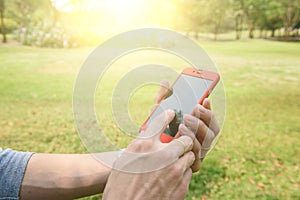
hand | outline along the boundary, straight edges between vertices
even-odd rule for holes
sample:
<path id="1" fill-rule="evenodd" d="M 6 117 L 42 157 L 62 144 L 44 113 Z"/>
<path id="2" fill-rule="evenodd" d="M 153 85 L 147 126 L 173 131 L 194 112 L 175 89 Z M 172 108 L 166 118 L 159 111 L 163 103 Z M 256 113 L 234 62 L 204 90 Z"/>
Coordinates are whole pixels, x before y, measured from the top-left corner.
<path id="1" fill-rule="evenodd" d="M 218 134 L 220 130 L 218 123 L 214 115 L 211 110 L 211 106 L 210 102 L 207 97 L 203 102 L 203 106 L 199 104 L 196 105 L 193 110 L 191 115 L 185 115 L 183 119 L 184 123 L 179 126 L 179 134 L 183 136 L 184 135 L 188 136 L 195 139 L 195 134 L 197 139 L 198 140 L 194 140 L 193 148 L 192 150 L 195 155 L 195 161 L 191 168 L 193 172 L 199 171 L 201 165 L 201 161 L 202 161 L 209 150 L 213 141 Z M 157 105 L 170 94 L 171 90 L 168 81 L 163 80 L 154 100 Z"/>
<path id="2" fill-rule="evenodd" d="M 205 156 L 210 149 L 213 141 L 220 131 L 220 128 L 216 119 L 214 115 L 211 110 L 211 105 L 210 101 L 207 97 L 203 102 L 203 105 L 197 104 L 194 108 L 192 112 L 192 115 L 184 115 L 183 120 L 184 121 L 184 125 L 190 129 L 196 136 L 197 140 L 201 145 L 201 157 L 200 155 L 201 160 L 203 160 Z M 198 147 L 198 143 L 194 144 L 194 148 Z M 179 128 L 180 135 L 185 135 L 180 132 L 181 129 Z M 198 162 L 197 159 L 196 162 Z"/>
<path id="3" fill-rule="evenodd" d="M 174 118 L 175 114 L 173 110 L 167 110 L 152 121 L 146 131 L 140 133 L 139 137 L 130 143 L 126 149 L 116 161 L 114 165 L 110 176 L 107 182 L 102 199 L 141 199 L 145 200 L 160 199 L 183 199 L 187 192 L 192 173 L 191 166 L 196 158 L 191 150 L 193 147 L 193 140 L 187 136 L 182 136 L 169 143 L 160 143 L 160 136 L 163 131 L 170 122 Z"/>

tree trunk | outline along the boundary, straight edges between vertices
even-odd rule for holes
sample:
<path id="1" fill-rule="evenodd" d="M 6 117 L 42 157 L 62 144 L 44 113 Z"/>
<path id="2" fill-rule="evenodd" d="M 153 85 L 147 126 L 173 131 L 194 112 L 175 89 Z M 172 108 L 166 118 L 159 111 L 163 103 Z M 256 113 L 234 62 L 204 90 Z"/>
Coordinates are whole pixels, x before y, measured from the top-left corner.
<path id="1" fill-rule="evenodd" d="M 197 30 L 195 33 L 195 40 L 198 41 L 199 37 L 199 32 Z"/>
<path id="2" fill-rule="evenodd" d="M 219 28 L 220 24 L 218 24 L 215 26 L 214 33 L 214 40 L 216 41 L 217 40 L 217 36 L 219 32 Z"/>
<path id="3" fill-rule="evenodd" d="M 219 34 L 215 33 L 214 36 L 214 40 L 217 41 L 217 35 Z"/>
<path id="4" fill-rule="evenodd" d="M 290 33 L 290 29 L 291 28 L 287 27 L 285 29 L 285 35 L 284 33 L 285 37 L 289 37 Z"/>
<path id="5" fill-rule="evenodd" d="M 275 37 L 275 29 L 272 29 L 271 32 L 271 37 Z"/>
<path id="6" fill-rule="evenodd" d="M 235 23 L 236 39 L 237 40 L 241 39 L 240 38 L 239 29 L 238 19 L 238 16 L 236 16 Z"/>
<path id="7" fill-rule="evenodd" d="M 249 38 L 252 39 L 254 38 L 254 33 L 253 35 L 254 28 L 252 26 L 249 30 Z"/>
<path id="8" fill-rule="evenodd" d="M 235 26 L 236 36 L 236 40 L 239 40 L 241 38 L 242 28 L 241 29 L 242 25 L 242 17 L 239 13 L 237 16 L 236 14 L 235 21 Z"/>
<path id="9" fill-rule="evenodd" d="M 6 33 L 4 21 L 4 7 L 1 12 L 0 10 L 1 25 L 1 31 L 3 38 L 2 42 L 5 43 L 7 42 Z"/>
<path id="10" fill-rule="evenodd" d="M 263 31 L 265 30 L 261 29 L 260 28 L 260 33 L 259 38 L 263 38 Z"/>

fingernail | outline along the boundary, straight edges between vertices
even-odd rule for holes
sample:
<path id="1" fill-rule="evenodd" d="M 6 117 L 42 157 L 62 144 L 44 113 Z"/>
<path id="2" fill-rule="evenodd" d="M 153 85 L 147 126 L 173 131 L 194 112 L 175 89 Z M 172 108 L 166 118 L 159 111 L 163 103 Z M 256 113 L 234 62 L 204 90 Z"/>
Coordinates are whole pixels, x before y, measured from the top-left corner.
<path id="1" fill-rule="evenodd" d="M 180 124 L 179 126 L 179 130 L 183 131 L 181 132 L 186 132 L 187 130 L 187 128 L 185 124 Z"/>
<path id="2" fill-rule="evenodd" d="M 206 110 L 201 104 L 199 107 L 200 111 L 205 112 L 206 112 Z"/>

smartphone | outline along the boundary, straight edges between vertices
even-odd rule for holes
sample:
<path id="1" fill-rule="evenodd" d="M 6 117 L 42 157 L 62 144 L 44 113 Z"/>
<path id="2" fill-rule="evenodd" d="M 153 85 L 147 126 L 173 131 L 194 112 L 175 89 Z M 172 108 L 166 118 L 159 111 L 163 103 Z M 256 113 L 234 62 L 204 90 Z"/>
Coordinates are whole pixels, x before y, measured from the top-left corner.
<path id="1" fill-rule="evenodd" d="M 202 104 L 204 99 L 210 94 L 217 84 L 220 78 L 217 73 L 194 68 L 185 68 L 181 73 L 173 84 L 171 88 L 172 89 L 169 96 L 162 101 L 160 103 L 153 111 L 147 119 L 143 124 L 140 130 L 146 130 L 149 125 L 154 118 L 163 112 L 168 109 L 173 109 L 175 112 L 175 116 L 168 126 L 164 131 L 160 138 L 162 143 L 167 143 L 171 141 L 180 135 L 177 134 L 178 130 L 178 126 L 183 122 L 182 118 L 184 114 L 192 114 L 193 109 L 197 103 Z"/>

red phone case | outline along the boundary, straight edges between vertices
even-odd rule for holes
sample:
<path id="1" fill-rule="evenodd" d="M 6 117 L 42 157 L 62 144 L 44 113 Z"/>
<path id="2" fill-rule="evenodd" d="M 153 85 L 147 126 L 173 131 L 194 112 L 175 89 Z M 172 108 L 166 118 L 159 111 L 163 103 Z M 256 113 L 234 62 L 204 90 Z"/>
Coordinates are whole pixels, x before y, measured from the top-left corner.
<path id="1" fill-rule="evenodd" d="M 200 100 L 197 102 L 200 104 L 202 104 L 205 98 L 207 98 L 214 88 L 218 82 L 220 78 L 218 74 L 213 72 L 207 71 L 202 70 L 194 68 L 187 68 L 183 70 L 181 74 L 189 75 L 192 76 L 213 81 L 202 96 Z M 162 143 L 168 143 L 172 141 L 174 139 L 179 137 L 179 134 L 176 134 L 175 137 L 173 137 L 167 134 L 163 133 L 162 134 L 160 138 L 160 139 Z M 156 107 L 152 112 L 151 114 L 143 124 L 140 130 L 140 131 L 144 131 L 147 129 L 147 125 L 146 124 L 152 114 L 155 111 Z M 176 82 L 179 76 L 173 84 L 172 87 Z"/>

